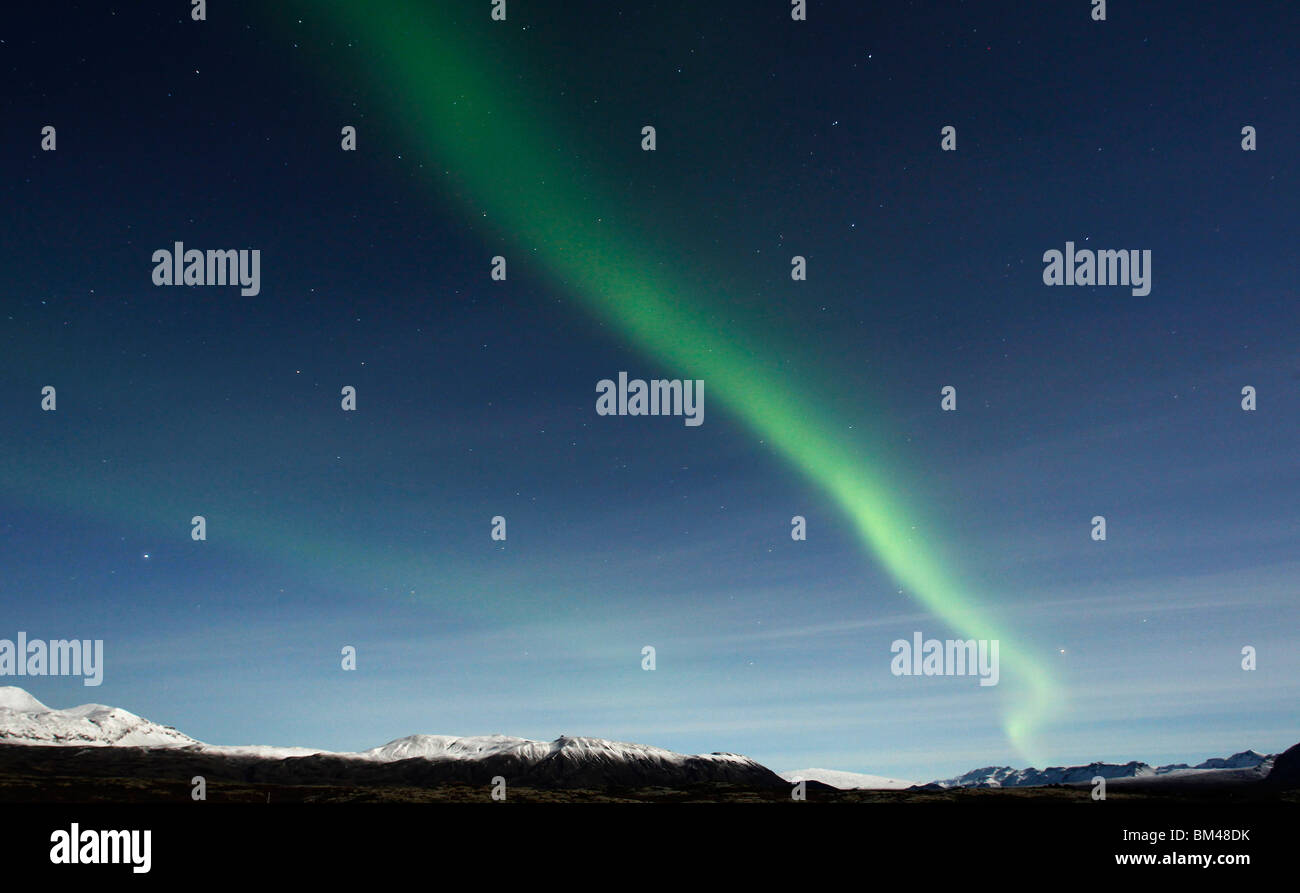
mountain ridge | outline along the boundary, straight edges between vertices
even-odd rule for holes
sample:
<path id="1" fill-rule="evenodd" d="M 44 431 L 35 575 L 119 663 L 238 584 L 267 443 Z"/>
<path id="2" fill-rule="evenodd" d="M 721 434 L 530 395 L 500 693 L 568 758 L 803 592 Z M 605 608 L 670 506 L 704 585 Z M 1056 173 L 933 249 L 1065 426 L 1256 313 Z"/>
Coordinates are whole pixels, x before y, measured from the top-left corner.
<path id="1" fill-rule="evenodd" d="M 1008 766 L 981 767 L 948 779 L 937 780 L 917 787 L 923 789 L 1029 787 L 1057 784 L 1089 784 L 1097 775 L 1110 781 L 1153 780 L 1164 778 L 1193 779 L 1198 773 L 1217 772 L 1241 774 L 1242 781 L 1254 776 L 1262 779 L 1270 773 L 1276 755 L 1260 754 L 1253 750 L 1246 750 L 1225 758 L 1212 758 L 1194 766 L 1180 763 L 1154 767 L 1144 762 L 1132 761 L 1123 764 L 1098 762 L 1078 766 L 1016 769 Z"/>
<path id="2" fill-rule="evenodd" d="M 254 774 L 282 774 L 326 780 L 349 775 L 370 776 L 381 770 L 367 770 L 365 764 L 381 764 L 434 783 L 453 782 L 487 783 L 499 775 L 519 783 L 556 787 L 667 785 L 719 782 L 765 787 L 785 786 L 780 776 L 748 757 L 732 753 L 684 754 L 653 746 L 589 737 L 563 735 L 550 742 L 499 735 L 479 736 L 411 735 L 365 751 L 338 753 L 309 748 L 260 745 L 211 745 L 118 708 L 90 704 L 61 710 L 49 708 L 18 687 L 0 687 L 0 743 L 31 746 L 114 748 L 152 748 L 229 758 L 240 761 L 257 760 L 292 764 L 279 770 L 263 767 Z"/>
<path id="3" fill-rule="evenodd" d="M 1250 783 L 1268 778 L 1278 757 L 1249 750 L 1191 765 L 1180 763 L 1156 767 L 1140 761 L 1117 763 L 1095 762 L 1079 766 L 1017 769 L 1007 766 L 985 766 L 954 777 L 917 785 L 897 779 L 829 769 L 807 769 L 778 774 L 747 756 L 731 753 L 684 754 L 658 747 L 600 738 L 562 735 L 550 742 L 504 735 L 458 736 L 423 734 L 405 736 L 364 751 L 340 753 L 311 748 L 264 745 L 212 745 L 119 708 L 93 703 L 65 709 L 50 709 L 20 687 L 0 686 L 0 743 L 27 746 L 161 749 L 247 762 L 282 762 L 291 766 L 248 770 L 257 775 L 281 774 L 326 779 L 349 775 L 374 775 L 365 765 L 390 766 L 428 782 L 486 782 L 498 776 L 525 783 L 556 787 L 674 784 L 717 782 L 773 787 L 804 781 L 842 790 L 929 790 L 1090 784 L 1096 775 L 1122 785 L 1176 781 L 1182 783 Z M 1290 749 L 1276 780 L 1297 775 L 1297 746 Z"/>

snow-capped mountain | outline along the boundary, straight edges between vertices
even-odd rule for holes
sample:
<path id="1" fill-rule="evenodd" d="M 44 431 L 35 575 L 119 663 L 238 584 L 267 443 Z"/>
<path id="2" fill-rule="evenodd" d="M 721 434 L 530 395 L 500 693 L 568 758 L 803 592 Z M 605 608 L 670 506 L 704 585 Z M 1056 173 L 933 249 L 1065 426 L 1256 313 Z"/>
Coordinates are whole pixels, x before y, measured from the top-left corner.
<path id="1" fill-rule="evenodd" d="M 49 709 L 20 687 L 0 687 L 0 742 L 34 745 L 122 746 L 157 747 L 198 745 L 197 741 L 171 727 L 159 725 L 122 709 L 96 704 L 88 704 L 62 710 Z"/>
<path id="2" fill-rule="evenodd" d="M 415 758 L 438 759 L 475 759 L 507 753 L 512 753 L 534 759 L 544 756 L 549 746 L 546 742 L 500 735 L 459 737 L 440 735 L 412 735 L 360 753 L 358 756 L 383 761 L 391 761 Z"/>
<path id="3" fill-rule="evenodd" d="M 322 778 L 345 774 L 374 775 L 364 764 L 406 764 L 400 772 L 431 783 L 449 781 L 481 784 L 498 775 L 530 784 L 570 787 L 725 782 L 768 787 L 786 784 L 779 776 L 747 757 L 728 753 L 687 755 L 652 746 L 594 738 L 564 736 L 548 742 L 499 735 L 467 737 L 415 734 L 360 753 L 335 753 L 302 747 L 210 745 L 120 709 L 91 704 L 66 710 L 50 710 L 21 688 L 0 687 L 0 743 L 27 745 L 74 745 L 104 747 L 162 748 L 205 756 L 271 760 L 293 765 L 281 773 Z"/>
<path id="4" fill-rule="evenodd" d="M 633 760 L 676 764 L 685 759 L 706 759 L 719 762 L 752 762 L 745 757 L 732 754 L 717 753 L 692 757 L 657 747 L 597 738 L 562 736 L 550 742 L 499 735 L 461 737 L 437 735 L 414 735 L 362 752 L 356 756 L 384 761 L 418 758 L 433 759 L 482 759 L 494 756 L 511 756 L 526 761 L 537 761 L 563 753 L 572 757 L 603 761 Z"/>
<path id="5" fill-rule="evenodd" d="M 5 686 L 0 688 L 0 708 L 19 712 L 42 713 L 48 712 L 48 708 L 23 689 L 16 687 Z"/>
<path id="6" fill-rule="evenodd" d="M 460 764 L 459 769 L 449 765 L 446 770 L 460 780 L 469 780 L 489 772 L 538 784 L 576 787 L 610 784 L 653 784 L 672 779 L 677 783 L 719 781 L 769 786 L 782 783 L 779 776 L 747 757 L 728 753 L 689 755 L 646 745 L 586 737 L 562 736 L 550 742 L 497 735 L 466 737 L 415 734 L 357 754 L 335 755 L 387 762 L 420 759 L 445 764 Z"/>
<path id="7" fill-rule="evenodd" d="M 815 781 L 842 790 L 901 790 L 914 786 L 915 782 L 861 773 L 815 768 L 779 773 L 782 778 L 791 783 L 802 781 Z"/>
<path id="8" fill-rule="evenodd" d="M 1265 761 L 1272 762 L 1277 755 L 1263 755 L 1251 750 L 1247 751 L 1238 753 L 1226 758 L 1212 758 L 1190 768 L 1198 770 L 1211 769 L 1246 769 L 1260 767 Z M 1178 766 L 1162 767 L 1158 772 L 1166 771 L 1186 767 Z"/>
<path id="9" fill-rule="evenodd" d="M 1116 781 L 1134 780 L 1156 781 L 1165 778 L 1190 781 L 1200 777 L 1217 777 L 1223 780 L 1244 780 L 1267 777 L 1276 757 L 1249 750 L 1224 758 L 1212 758 L 1192 767 L 1185 764 L 1174 764 L 1158 767 L 1135 761 L 1119 764 L 1097 762 L 1082 766 L 1017 769 L 1010 767 L 986 767 L 973 770 L 956 777 L 932 782 L 924 787 L 942 788 L 973 787 L 979 788 L 1039 786 L 1054 784 L 1088 784 L 1097 776 Z"/>

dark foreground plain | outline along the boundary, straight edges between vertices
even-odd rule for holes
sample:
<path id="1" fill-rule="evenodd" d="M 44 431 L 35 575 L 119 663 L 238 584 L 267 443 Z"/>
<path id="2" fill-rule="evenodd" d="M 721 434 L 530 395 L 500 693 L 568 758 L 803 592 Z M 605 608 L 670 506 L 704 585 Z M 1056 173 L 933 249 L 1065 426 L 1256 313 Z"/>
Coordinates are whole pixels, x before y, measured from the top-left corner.
<path id="1" fill-rule="evenodd" d="M 450 777 L 443 768 L 422 759 L 376 763 L 313 757 L 282 759 L 219 755 L 184 749 L 38 747 L 0 744 L 0 802 L 67 804 L 158 804 L 194 801 L 195 777 L 203 777 L 207 802 L 232 804 L 451 803 L 493 803 L 491 777 Z M 682 781 L 678 783 L 539 783 L 538 779 L 507 777 L 505 803 L 792 803 L 792 785 L 767 774 L 736 781 Z M 1090 786 L 1067 785 L 1035 787 L 926 789 L 879 791 L 842 791 L 813 781 L 805 785 L 806 802 L 852 804 L 1013 804 L 1093 802 Z M 1243 784 L 1143 784 L 1139 779 L 1108 785 L 1107 800 L 1175 804 L 1300 804 L 1300 788 L 1266 781 Z"/>
<path id="2" fill-rule="evenodd" d="M 294 786 L 227 782 L 208 785 L 206 801 L 234 804 L 491 803 L 487 787 L 452 783 L 429 788 L 403 787 Z M 96 778 L 57 776 L 0 776 L 0 803 L 63 803 L 67 804 L 184 802 L 191 800 L 192 785 L 177 779 Z M 720 783 L 706 783 L 677 788 L 538 789 L 522 787 L 508 788 L 507 803 L 793 803 L 789 791 L 758 790 Z M 1065 786 L 1023 788 L 957 789 L 945 791 L 844 791 L 808 786 L 807 803 L 871 804 L 938 803 L 965 804 L 1014 804 L 1092 802 L 1090 790 Z M 1300 806 L 1300 792 L 1268 790 L 1256 787 L 1210 792 L 1203 788 L 1192 789 L 1127 790 L 1108 792 L 1107 799 L 1116 802 L 1147 802 L 1155 804 L 1216 804 L 1285 803 Z"/>
<path id="3" fill-rule="evenodd" d="M 117 876 L 142 882 L 191 883 L 196 876 L 246 885 L 278 880 L 374 883 L 379 870 L 445 872 L 454 865 L 498 884 L 649 884 L 654 879 L 724 889 L 818 883 L 849 868 L 876 881 L 930 885 L 956 871 L 966 880 L 1019 879 L 1116 873 L 1134 883 L 1169 882 L 1181 889 L 1214 889 L 1249 881 L 1248 872 L 1275 874 L 1292 865 L 1294 832 L 1300 812 L 1300 790 L 1293 783 L 1108 785 L 1106 802 L 1094 801 L 1087 786 L 845 792 L 808 782 L 805 802 L 791 799 L 792 785 L 762 770 L 746 781 L 573 785 L 507 783 L 505 801 L 492 801 L 490 779 L 449 777 L 447 772 L 478 771 L 475 766 L 441 766 L 422 759 L 380 763 L 315 757 L 274 759 L 224 755 L 189 749 L 0 746 L 0 808 L 11 820 L 0 840 L 5 876 L 59 884 Z M 151 832 L 152 869 L 142 876 L 121 865 L 62 865 L 51 862 L 51 836 L 77 829 L 139 829 Z M 205 778 L 206 800 L 194 801 L 194 776 Z M 1133 839 L 1164 832 L 1158 845 Z M 1124 861 L 1132 856 L 1157 860 L 1145 865 Z"/>

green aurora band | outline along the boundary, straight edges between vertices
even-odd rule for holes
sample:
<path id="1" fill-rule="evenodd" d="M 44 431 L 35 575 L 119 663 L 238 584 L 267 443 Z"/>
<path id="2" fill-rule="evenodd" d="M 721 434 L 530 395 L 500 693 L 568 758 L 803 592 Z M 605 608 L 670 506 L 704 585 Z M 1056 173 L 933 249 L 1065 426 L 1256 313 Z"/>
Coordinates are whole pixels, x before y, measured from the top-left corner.
<path id="1" fill-rule="evenodd" d="M 760 345 L 732 327 L 721 333 L 705 311 L 708 297 L 667 275 L 670 269 L 607 224 L 598 225 L 593 207 L 618 207 L 618 203 L 597 199 L 588 171 L 566 170 L 565 155 L 557 151 L 558 127 L 547 123 L 540 107 L 521 104 L 513 87 L 472 51 L 473 29 L 433 21 L 440 11 L 423 10 L 406 0 L 325 0 L 302 14 L 325 11 L 365 56 L 378 94 L 393 100 L 392 119 L 407 126 L 430 166 L 450 171 L 474 213 L 488 213 L 487 225 L 515 243 L 535 249 L 530 255 L 602 320 L 608 321 L 643 351 L 692 378 L 705 379 L 710 393 L 829 495 L 853 523 L 859 537 L 893 577 L 931 611 L 963 636 L 999 640 L 1003 675 L 1012 677 L 1014 691 L 1003 724 L 1011 743 L 1029 759 L 1042 759 L 1034 735 L 1059 703 L 1060 690 L 1046 664 L 956 583 L 932 550 L 912 537 L 911 514 L 894 496 L 900 479 L 835 433 L 846 429 L 818 412 L 809 396 L 796 392 L 779 370 L 761 360 L 774 354 L 770 341 Z M 488 19 L 486 5 L 473 13 Z"/>

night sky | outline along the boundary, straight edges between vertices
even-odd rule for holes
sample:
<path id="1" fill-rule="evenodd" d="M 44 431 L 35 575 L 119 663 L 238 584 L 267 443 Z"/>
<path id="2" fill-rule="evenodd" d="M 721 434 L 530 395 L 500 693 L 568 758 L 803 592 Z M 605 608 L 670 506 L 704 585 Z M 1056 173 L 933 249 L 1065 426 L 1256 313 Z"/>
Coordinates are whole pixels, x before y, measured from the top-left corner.
<path id="1" fill-rule="evenodd" d="M 1278 753 L 1299 739 L 1300 377 L 1296 275 L 1300 232 L 1300 17 L 1293 3 L 1109 2 L 1106 22 L 1092 21 L 1089 0 L 1003 3 L 810 3 L 801 23 L 786 2 L 509 2 L 506 22 L 491 20 L 491 2 L 209 2 L 206 21 L 192 21 L 188 1 L 137 4 L 27 3 L 0 20 L 0 253 L 5 274 L 0 329 L 0 636 L 104 639 L 103 686 L 71 678 L 11 679 L 51 706 L 112 703 L 207 741 L 364 749 L 407 734 L 592 735 L 694 752 L 742 752 L 777 770 L 818 766 L 926 781 L 982 765 L 1197 761 L 1250 748 Z M 918 631 L 936 639 L 987 635 L 1002 641 L 1002 681 L 892 675 L 890 643 Z M 618 376 L 704 380 L 704 422 L 596 414 L 596 385 Z M 260 294 L 228 286 L 155 287 L 152 254 L 179 241 L 198 249 L 260 249 Z M 1044 251 L 1081 248 L 1151 250 L 1151 289 L 1044 285 Z M 357 151 L 340 149 L 343 126 L 357 127 Z M 192 516 L 207 518 L 207 541 L 191 539 Z M 792 516 L 807 518 L 807 541 L 791 539 Z M 957 411 L 940 409 L 942 387 L 956 387 Z M 357 411 L 340 408 L 342 387 L 356 387 Z M 341 669 L 342 646 L 357 648 L 357 670 Z M 793 256 L 807 258 L 807 281 L 791 279 Z M 944 126 L 956 127 L 957 151 L 940 149 Z M 642 151 L 642 126 L 656 127 L 657 149 Z M 56 151 L 41 150 L 44 125 L 57 128 Z M 57 388 L 57 410 L 41 411 L 45 385 Z"/>

